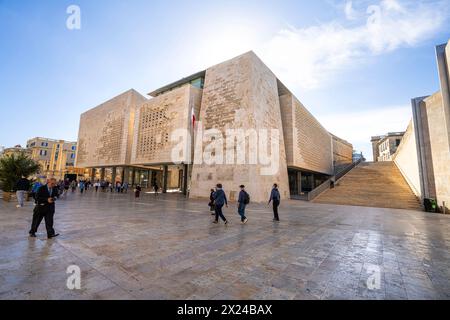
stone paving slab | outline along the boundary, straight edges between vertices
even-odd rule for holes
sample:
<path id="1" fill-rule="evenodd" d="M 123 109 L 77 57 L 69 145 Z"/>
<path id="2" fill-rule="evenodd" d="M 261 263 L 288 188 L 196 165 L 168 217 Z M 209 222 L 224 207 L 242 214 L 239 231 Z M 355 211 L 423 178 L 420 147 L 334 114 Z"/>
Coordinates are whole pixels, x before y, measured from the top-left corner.
<path id="1" fill-rule="evenodd" d="M 406 210 L 317 204 L 298 201 L 283 201 L 280 209 L 281 223 L 273 222 L 270 207 L 251 203 L 247 211 L 249 222 L 241 226 L 235 203 L 223 211 L 231 223 L 214 225 L 205 200 L 187 200 L 180 195 L 170 194 L 157 197 L 147 194 L 137 201 L 129 194 L 95 193 L 91 191 L 85 194 L 69 194 L 67 199 L 58 201 L 54 227 L 62 235 L 52 240 L 47 240 L 43 223 L 36 238 L 28 238 L 27 234 L 31 220 L 33 205 L 29 201 L 24 208 L 15 208 L 15 203 L 0 202 L 0 299 L 309 299 L 450 299 L 450 216 Z M 68 275 L 65 271 L 69 265 L 78 265 L 81 270 L 81 290 L 69 290 L 66 285 Z"/>

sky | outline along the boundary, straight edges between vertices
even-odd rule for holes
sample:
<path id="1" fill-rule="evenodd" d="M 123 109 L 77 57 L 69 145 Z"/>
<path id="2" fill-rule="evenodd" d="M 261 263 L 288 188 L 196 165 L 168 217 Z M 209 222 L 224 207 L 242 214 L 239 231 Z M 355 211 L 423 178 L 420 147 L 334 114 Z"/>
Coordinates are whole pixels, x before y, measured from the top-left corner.
<path id="1" fill-rule="evenodd" d="M 450 40 L 450 1 L 382 0 L 365 1 L 327 0 L 320 1 L 280 0 L 174 1 L 122 0 L 58 0 L 36 1 L 0 0 L 0 146 L 26 145 L 26 140 L 36 136 L 76 141 L 81 113 L 131 88 L 145 94 L 162 86 L 248 51 L 252 49 L 322 124 L 327 130 L 350 142 L 370 160 L 371 152 L 370 137 L 394 131 L 405 131 L 411 117 L 410 98 L 432 94 L 439 90 L 435 51 L 435 46 Z M 80 29 L 67 28 L 67 20 L 72 18 L 73 11 L 67 11 L 72 4 L 80 8 Z"/>

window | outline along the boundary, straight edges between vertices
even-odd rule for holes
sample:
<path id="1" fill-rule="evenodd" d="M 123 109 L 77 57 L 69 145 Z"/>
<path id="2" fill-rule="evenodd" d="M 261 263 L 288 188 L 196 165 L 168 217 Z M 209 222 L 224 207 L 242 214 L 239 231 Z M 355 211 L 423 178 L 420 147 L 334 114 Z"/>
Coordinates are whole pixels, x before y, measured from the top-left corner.
<path id="1" fill-rule="evenodd" d="M 74 152 L 76 150 L 76 146 L 72 146 L 71 148 Z"/>
<path id="2" fill-rule="evenodd" d="M 41 142 L 41 146 L 46 147 L 48 146 L 48 142 Z"/>
<path id="3" fill-rule="evenodd" d="M 396 139 L 396 146 L 398 147 L 400 145 L 401 141 L 400 139 Z"/>
<path id="4" fill-rule="evenodd" d="M 74 159 L 75 158 L 75 154 L 73 152 L 71 155 L 71 159 Z"/>
<path id="5" fill-rule="evenodd" d="M 47 150 L 40 150 L 40 154 L 39 152 L 40 156 L 46 156 L 47 154 Z"/>

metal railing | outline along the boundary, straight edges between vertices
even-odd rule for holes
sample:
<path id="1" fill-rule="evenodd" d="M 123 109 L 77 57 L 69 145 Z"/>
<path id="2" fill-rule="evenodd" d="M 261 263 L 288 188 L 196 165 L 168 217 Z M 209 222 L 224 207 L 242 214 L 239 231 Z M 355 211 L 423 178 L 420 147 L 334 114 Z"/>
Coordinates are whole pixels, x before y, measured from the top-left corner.
<path id="1" fill-rule="evenodd" d="M 362 159 L 358 159 L 358 160 L 349 165 L 342 170 L 340 171 L 320 185 L 311 191 L 307 193 L 307 201 L 311 201 L 330 188 L 333 181 L 334 181 L 335 186 L 339 180 L 343 177 L 350 171 L 362 162 Z"/>

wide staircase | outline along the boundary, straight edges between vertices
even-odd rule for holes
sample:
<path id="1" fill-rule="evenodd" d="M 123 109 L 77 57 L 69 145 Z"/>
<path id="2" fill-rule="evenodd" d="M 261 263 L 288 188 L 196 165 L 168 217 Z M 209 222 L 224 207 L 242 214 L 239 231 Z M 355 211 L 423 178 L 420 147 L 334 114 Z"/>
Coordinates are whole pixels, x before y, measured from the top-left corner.
<path id="1" fill-rule="evenodd" d="M 422 210 L 419 200 L 412 191 L 394 162 L 363 162 L 349 172 L 337 183 L 335 187 L 324 192 L 317 197 L 313 202 L 320 203 L 348 205 L 358 206 L 392 208 L 418 210 Z"/>

